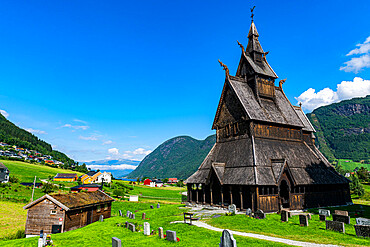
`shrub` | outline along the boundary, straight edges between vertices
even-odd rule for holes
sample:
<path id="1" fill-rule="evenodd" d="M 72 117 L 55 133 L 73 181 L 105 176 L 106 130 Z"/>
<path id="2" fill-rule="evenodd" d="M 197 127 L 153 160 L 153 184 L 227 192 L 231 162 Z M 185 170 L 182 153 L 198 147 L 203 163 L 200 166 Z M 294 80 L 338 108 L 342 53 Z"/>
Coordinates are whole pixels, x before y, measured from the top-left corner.
<path id="1" fill-rule="evenodd" d="M 10 183 L 19 183 L 19 178 L 16 177 L 12 175 L 10 175 L 9 180 Z"/>

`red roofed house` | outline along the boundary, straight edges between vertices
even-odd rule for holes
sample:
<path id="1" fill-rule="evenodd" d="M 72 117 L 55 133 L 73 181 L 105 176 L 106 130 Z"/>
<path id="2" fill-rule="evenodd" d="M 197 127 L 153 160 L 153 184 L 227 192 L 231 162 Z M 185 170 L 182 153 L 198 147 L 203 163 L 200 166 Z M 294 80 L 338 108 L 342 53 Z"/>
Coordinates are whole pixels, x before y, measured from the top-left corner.
<path id="1" fill-rule="evenodd" d="M 144 185 L 150 186 L 150 185 L 152 181 L 149 179 L 145 179 L 144 181 Z"/>
<path id="2" fill-rule="evenodd" d="M 177 178 L 169 178 L 167 183 L 173 184 L 178 182 Z"/>

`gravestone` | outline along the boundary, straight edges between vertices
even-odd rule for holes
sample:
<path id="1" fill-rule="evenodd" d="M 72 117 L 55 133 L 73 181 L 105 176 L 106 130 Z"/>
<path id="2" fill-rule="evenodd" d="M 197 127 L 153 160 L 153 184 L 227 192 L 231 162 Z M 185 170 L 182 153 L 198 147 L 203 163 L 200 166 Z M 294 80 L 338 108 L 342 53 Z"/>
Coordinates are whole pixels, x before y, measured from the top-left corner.
<path id="1" fill-rule="evenodd" d="M 326 221 L 326 230 L 330 230 L 340 232 L 345 233 L 345 227 L 343 222 L 331 221 Z"/>
<path id="2" fill-rule="evenodd" d="M 307 216 L 310 221 L 312 219 L 312 215 L 309 213 L 308 212 Z"/>
<path id="3" fill-rule="evenodd" d="M 44 246 L 44 242 L 43 238 L 39 238 L 38 241 L 38 247 L 43 247 Z"/>
<path id="4" fill-rule="evenodd" d="M 336 210 L 335 209 L 335 214 L 345 216 L 349 216 L 348 213 L 348 211 Z"/>
<path id="5" fill-rule="evenodd" d="M 135 214 L 132 214 L 131 217 L 131 219 L 135 219 Z"/>
<path id="6" fill-rule="evenodd" d="M 254 217 L 258 219 L 265 219 L 266 218 L 266 214 L 261 210 L 259 209 L 254 213 Z"/>
<path id="7" fill-rule="evenodd" d="M 123 211 L 119 210 L 119 214 L 122 218 L 122 212 Z"/>
<path id="8" fill-rule="evenodd" d="M 326 221 L 326 215 L 319 215 L 320 221 Z"/>
<path id="9" fill-rule="evenodd" d="M 252 215 L 252 211 L 249 207 L 247 210 L 246 208 L 246 216 L 247 216 L 251 217 Z"/>
<path id="10" fill-rule="evenodd" d="M 164 237 L 164 232 L 162 227 L 159 227 L 158 230 L 158 234 L 160 239 L 163 239 Z"/>
<path id="11" fill-rule="evenodd" d="M 290 211 L 288 211 L 288 218 L 291 218 L 292 216 L 292 212 Z"/>
<path id="12" fill-rule="evenodd" d="M 236 241 L 233 237 L 232 233 L 229 230 L 225 229 L 222 234 L 221 239 L 220 237 L 221 243 L 220 242 L 219 247 L 237 247 Z"/>
<path id="13" fill-rule="evenodd" d="M 160 204 L 158 202 L 157 207 L 158 208 L 160 208 Z"/>
<path id="14" fill-rule="evenodd" d="M 167 230 L 166 233 L 166 239 L 169 241 L 173 241 L 177 242 L 177 238 L 176 233 L 175 231 Z"/>
<path id="15" fill-rule="evenodd" d="M 126 216 L 127 217 L 129 218 L 131 213 L 130 211 L 127 211 Z"/>
<path id="16" fill-rule="evenodd" d="M 128 228 L 129 222 L 127 220 L 125 223 L 125 227 Z"/>
<path id="17" fill-rule="evenodd" d="M 150 224 L 148 222 L 144 222 L 144 235 L 145 235 L 149 236 L 150 234 Z"/>
<path id="18" fill-rule="evenodd" d="M 236 205 L 234 204 L 232 204 L 228 206 L 228 213 L 235 214 L 237 212 Z"/>
<path id="19" fill-rule="evenodd" d="M 132 230 L 130 231 L 135 232 L 135 225 L 131 223 L 129 223 L 128 226 L 129 230 Z"/>
<path id="20" fill-rule="evenodd" d="M 300 226 L 305 226 L 306 228 L 309 224 L 308 223 L 308 216 L 305 214 L 300 214 L 299 217 Z"/>
<path id="21" fill-rule="evenodd" d="M 283 222 L 287 222 L 289 217 L 288 214 L 289 212 L 285 210 L 282 210 L 281 213 L 281 221 Z"/>
<path id="22" fill-rule="evenodd" d="M 112 240 L 112 247 L 121 247 L 122 245 L 121 244 L 121 240 L 119 238 L 115 237 L 113 237 Z"/>
<path id="23" fill-rule="evenodd" d="M 362 218 L 356 218 L 356 224 L 359 225 L 370 225 L 370 219 Z"/>
<path id="24" fill-rule="evenodd" d="M 142 220 L 145 220 L 146 218 L 146 213 L 142 213 Z"/>
<path id="25" fill-rule="evenodd" d="M 330 215 L 330 210 L 323 209 L 319 209 L 319 215 L 323 215 L 327 217 L 331 216 Z"/>
<path id="26" fill-rule="evenodd" d="M 333 221 L 335 221 L 342 222 L 346 224 L 350 224 L 350 216 L 346 216 L 342 215 L 333 214 Z"/>
<path id="27" fill-rule="evenodd" d="M 359 238 L 360 237 L 370 238 L 370 225 L 355 225 L 354 227 L 355 227 L 356 234 Z"/>
<path id="28" fill-rule="evenodd" d="M 150 205 L 150 208 L 153 209 L 154 209 L 153 205 Z"/>
<path id="29" fill-rule="evenodd" d="M 102 222 L 104 221 L 104 216 L 102 215 L 99 216 L 99 221 Z"/>

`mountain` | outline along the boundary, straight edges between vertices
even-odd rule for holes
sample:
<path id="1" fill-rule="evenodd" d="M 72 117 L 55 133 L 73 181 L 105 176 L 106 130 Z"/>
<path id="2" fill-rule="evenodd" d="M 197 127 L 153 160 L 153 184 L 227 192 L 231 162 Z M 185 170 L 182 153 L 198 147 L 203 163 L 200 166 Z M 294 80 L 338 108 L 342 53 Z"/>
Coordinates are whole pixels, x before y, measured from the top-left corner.
<path id="1" fill-rule="evenodd" d="M 188 136 L 178 136 L 166 141 L 155 149 L 153 152 L 146 156 L 137 168 L 127 176 L 128 178 L 145 177 L 151 177 L 164 178 L 175 177 L 179 179 L 185 179 L 195 172 L 215 143 L 216 139 L 216 135 L 212 135 L 203 140 L 198 140 Z"/>
<path id="2" fill-rule="evenodd" d="M 351 159 L 355 161 L 366 160 L 370 160 L 370 94 L 364 98 L 356 98 L 325 106 L 320 107 L 307 115 L 317 132 L 316 135 L 316 143 L 319 147 L 320 151 L 331 161 L 335 158 L 346 159 Z"/>
<path id="3" fill-rule="evenodd" d="M 98 169 L 102 171 L 111 172 L 114 178 L 122 178 L 131 172 L 139 165 L 140 161 L 131 160 L 125 159 L 120 159 L 118 160 L 103 160 L 87 162 L 84 162 L 88 168 L 91 168 L 91 170 L 98 170 Z"/>
<path id="4" fill-rule="evenodd" d="M 8 120 L 0 113 L 0 141 L 12 145 L 16 145 L 17 147 L 24 148 L 31 150 L 35 150 L 45 155 L 51 155 L 55 159 L 64 163 L 69 166 L 75 163 L 74 160 L 70 159 L 67 155 L 58 151 L 52 149 L 51 145 L 25 130 L 20 128 Z"/>

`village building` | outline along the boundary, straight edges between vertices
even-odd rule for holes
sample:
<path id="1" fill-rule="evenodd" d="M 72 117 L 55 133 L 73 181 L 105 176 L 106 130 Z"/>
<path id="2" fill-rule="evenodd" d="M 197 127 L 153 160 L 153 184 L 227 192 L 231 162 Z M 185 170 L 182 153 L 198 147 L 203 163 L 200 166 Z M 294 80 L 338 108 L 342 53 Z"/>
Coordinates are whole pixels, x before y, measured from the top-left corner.
<path id="1" fill-rule="evenodd" d="M 71 192 L 90 191 L 89 192 L 93 191 L 102 190 L 102 185 L 96 184 L 82 184 L 77 186 L 71 187 Z"/>
<path id="2" fill-rule="evenodd" d="M 86 184 L 93 183 L 111 183 L 112 177 L 111 173 L 109 172 L 99 172 L 101 171 L 95 172 L 96 171 L 91 171 L 86 174 L 82 175 L 80 178 L 82 182 L 82 183 Z"/>
<path id="3" fill-rule="evenodd" d="M 60 181 L 73 182 L 78 180 L 78 177 L 76 173 L 59 173 L 54 177 L 54 181 Z"/>
<path id="4" fill-rule="evenodd" d="M 8 168 L 2 163 L 0 163 L 0 183 L 5 183 L 9 182 L 9 175 L 10 173 Z"/>
<path id="5" fill-rule="evenodd" d="M 169 178 L 167 183 L 172 184 L 176 184 L 178 181 L 178 179 L 176 178 Z"/>
<path id="6" fill-rule="evenodd" d="M 278 211 L 282 208 L 296 209 L 351 204 L 349 180 L 336 172 L 334 168 L 315 146 L 314 128 L 300 107 L 291 105 L 283 90 L 282 86 L 285 80 L 281 80 L 277 87 L 274 82 L 278 77 L 266 60 L 266 55 L 259 41 L 259 36 L 253 19 L 247 36 L 249 40 L 246 49 L 238 42 L 242 50 L 239 65 L 235 76 L 230 75 L 227 66 L 220 62 L 226 73 L 224 85 L 212 128 L 216 130 L 216 143 L 196 172 L 187 179 L 188 202 L 225 206 L 234 204 L 240 209 L 250 208 L 254 211 L 260 209 L 266 212 Z"/>
<path id="7" fill-rule="evenodd" d="M 115 200 L 103 192 L 99 190 L 92 192 L 86 192 L 63 194 L 45 195 L 23 207 L 23 208 L 28 210 L 25 231 L 26 237 L 30 237 L 39 235 L 41 230 L 46 234 L 60 233 L 80 228 L 97 221 L 102 214 L 104 218 L 111 218 L 111 203 Z"/>
<path id="8" fill-rule="evenodd" d="M 152 182 L 153 181 L 149 179 L 145 179 L 143 183 L 145 184 L 143 185 L 150 186 Z"/>

